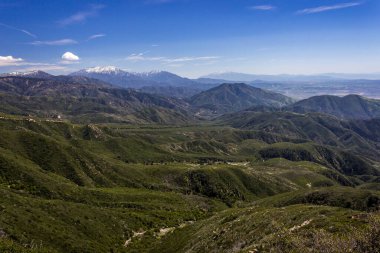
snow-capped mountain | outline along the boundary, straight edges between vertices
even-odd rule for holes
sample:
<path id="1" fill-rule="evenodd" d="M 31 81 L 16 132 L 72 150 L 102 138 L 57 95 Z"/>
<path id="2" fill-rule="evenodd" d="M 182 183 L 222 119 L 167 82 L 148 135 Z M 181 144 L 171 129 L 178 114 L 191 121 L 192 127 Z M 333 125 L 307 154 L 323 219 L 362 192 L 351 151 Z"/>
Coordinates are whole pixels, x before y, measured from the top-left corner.
<path id="1" fill-rule="evenodd" d="M 172 73 L 164 71 L 155 71 L 139 73 L 132 72 L 128 72 L 113 66 L 107 66 L 105 67 L 95 67 L 84 69 L 73 73 L 69 75 L 74 76 L 82 76 L 94 78 L 113 84 L 118 86 L 132 88 L 140 88 L 146 86 L 158 86 L 162 87 L 169 86 L 176 86 L 176 87 L 197 85 L 197 83 L 189 79 L 181 77 Z"/>
<path id="2" fill-rule="evenodd" d="M 83 72 L 88 73 L 105 74 L 112 74 L 114 75 L 128 73 L 124 71 L 123 70 L 113 66 L 109 66 L 101 67 L 97 66 L 97 67 L 88 68 L 77 72 L 75 73 Z"/>
<path id="3" fill-rule="evenodd" d="M 130 72 L 128 72 L 113 66 L 106 66 L 104 67 L 94 67 L 80 70 L 76 72 L 70 74 L 70 76 L 81 76 L 93 78 L 101 80 L 108 83 L 122 87 L 129 88 L 136 88 L 144 86 L 151 85 L 151 83 L 147 82 L 140 76 Z"/>
<path id="4" fill-rule="evenodd" d="M 13 72 L 1 74 L 0 76 L 16 76 L 21 77 L 38 78 L 42 78 L 44 79 L 49 78 L 54 76 L 42 71 L 36 70 L 37 71 L 19 72 Z"/>

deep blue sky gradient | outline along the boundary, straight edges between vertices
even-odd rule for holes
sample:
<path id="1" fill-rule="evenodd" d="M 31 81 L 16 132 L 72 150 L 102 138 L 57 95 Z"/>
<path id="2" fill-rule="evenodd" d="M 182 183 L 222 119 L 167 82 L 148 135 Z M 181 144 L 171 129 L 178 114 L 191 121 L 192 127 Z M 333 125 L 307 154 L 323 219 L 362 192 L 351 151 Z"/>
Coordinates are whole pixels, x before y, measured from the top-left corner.
<path id="1" fill-rule="evenodd" d="M 110 1 L 68 0 L 63 1 L 21 0 L 0 0 L 0 38 L 0 56 L 10 56 L 23 59 L 16 62 L 6 63 L 0 61 L 0 72 L 20 70 L 43 69 L 53 73 L 66 73 L 81 68 L 102 65 L 113 65 L 133 71 L 166 70 L 187 76 L 194 77 L 213 72 L 231 71 L 262 74 L 309 74 L 330 72 L 361 73 L 380 72 L 380 0 L 345 0 L 179 0 L 114 0 Z M 351 3 L 355 6 L 306 14 L 299 13 L 300 10 L 325 6 L 340 6 Z M 56 41 L 64 39 L 76 40 L 77 44 L 55 45 L 34 45 L 36 41 Z M 71 52 L 80 57 L 79 61 L 65 61 L 60 58 L 66 52 Z M 84 19 L 74 22 L 66 21 L 75 15 L 85 15 Z M 271 6 L 272 10 L 255 10 L 253 6 Z M 91 40 L 87 39 L 94 34 L 104 34 L 105 36 Z M 35 38 L 19 30 L 25 30 L 37 36 Z"/>

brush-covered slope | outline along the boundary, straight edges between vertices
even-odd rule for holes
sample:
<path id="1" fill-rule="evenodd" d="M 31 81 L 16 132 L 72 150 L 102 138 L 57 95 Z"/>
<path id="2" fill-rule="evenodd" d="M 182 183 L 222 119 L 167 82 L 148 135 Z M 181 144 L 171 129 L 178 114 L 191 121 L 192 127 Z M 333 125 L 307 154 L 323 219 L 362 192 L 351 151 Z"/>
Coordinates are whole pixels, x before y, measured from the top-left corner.
<path id="1" fill-rule="evenodd" d="M 323 113 L 333 115 L 339 118 L 348 119 L 368 119 L 380 117 L 380 100 L 369 99 L 361 96 L 355 95 L 350 95 L 343 97 L 331 96 L 326 95 L 322 96 L 317 96 L 306 99 L 298 102 L 288 107 L 287 109 L 296 112 L 300 113 L 313 112 Z"/>
<path id="2" fill-rule="evenodd" d="M 97 122 L 109 122 L 109 121 L 137 123 L 170 123 L 174 124 L 186 122 L 190 118 L 186 111 L 188 105 L 182 101 L 171 98 L 165 98 L 132 90 L 117 88 L 111 86 L 100 81 L 82 77 L 65 77 L 61 76 L 47 79 L 42 79 L 18 77 L 6 77 L 0 78 L 0 95 L 1 111 L 6 113 L 19 114 L 28 114 L 46 117 L 53 117 L 58 115 L 62 118 L 70 118 L 78 121 Z"/>
<path id="3" fill-rule="evenodd" d="M 139 91 L 146 93 L 160 95 L 160 96 L 171 97 L 180 98 L 184 99 L 185 98 L 189 98 L 201 92 L 201 90 L 196 88 L 190 87 L 184 87 L 164 86 L 146 86 L 139 89 Z"/>
<path id="4" fill-rule="evenodd" d="M 258 112 L 249 110 L 225 115 L 219 118 L 220 124 L 226 124 L 237 128 L 261 131 L 279 136 L 286 136 L 290 138 L 313 142 L 322 145 L 330 146 L 336 148 L 340 148 L 360 154 L 369 157 L 376 159 L 380 151 L 378 141 L 380 137 L 379 133 L 376 129 L 380 126 L 378 119 L 368 120 L 356 120 L 350 121 L 340 120 L 333 116 L 315 113 L 303 114 L 288 112 Z"/>
<path id="5" fill-rule="evenodd" d="M 280 107 L 291 104 L 294 101 L 292 99 L 283 95 L 253 87 L 242 83 L 238 83 L 236 84 L 223 84 L 219 86 L 203 92 L 192 97 L 189 101 L 195 107 L 201 109 L 208 110 L 217 115 L 220 114 L 242 110 L 254 106 L 263 106 Z"/>
<path id="6" fill-rule="evenodd" d="M 347 209 L 324 206 L 302 205 L 293 205 L 280 208 L 263 208 L 259 206 L 231 209 L 221 212 L 210 218 L 185 227 L 175 229 L 160 241 L 156 241 L 157 245 L 146 252 L 184 252 L 193 253 L 200 252 L 225 253 L 236 252 L 240 253 L 261 252 L 272 252 L 276 253 L 289 252 L 301 253 L 306 252 L 335 252 L 339 253 L 348 252 L 378 252 L 379 244 L 377 238 L 379 234 L 379 215 L 368 215 Z M 136 239 L 130 246 L 140 245 Z"/>
<path id="7" fill-rule="evenodd" d="M 84 125 L 53 121 L 32 117 L 23 117 L 0 114 L 0 252 L 82 252 L 87 253 L 116 252 L 248 252 L 260 246 L 263 251 L 273 246 L 285 245 L 295 235 L 307 240 L 323 228 L 329 237 L 356 230 L 364 233 L 369 227 L 369 215 L 359 210 L 374 211 L 377 207 L 379 193 L 364 188 L 370 186 L 375 190 L 379 177 L 375 168 L 352 155 L 337 167 L 333 166 L 341 154 L 339 150 L 330 150 L 332 159 L 316 151 L 316 146 L 299 140 L 260 131 L 244 130 L 213 126 L 181 127 L 133 126 L 122 124 L 97 124 Z M 296 150 L 295 155 L 286 159 L 269 157 L 267 150 Z M 306 155 L 296 149 L 309 151 L 312 156 Z M 285 237 L 277 236 L 288 230 Z M 283 249 L 276 252 L 287 252 Z"/>

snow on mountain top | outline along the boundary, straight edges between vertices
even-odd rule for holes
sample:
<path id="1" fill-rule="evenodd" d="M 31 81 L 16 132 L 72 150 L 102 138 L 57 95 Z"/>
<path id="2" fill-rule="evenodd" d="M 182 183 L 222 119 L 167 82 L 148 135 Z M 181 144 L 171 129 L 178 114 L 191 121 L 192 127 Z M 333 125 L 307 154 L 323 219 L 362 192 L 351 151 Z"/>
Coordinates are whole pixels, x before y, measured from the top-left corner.
<path id="1" fill-rule="evenodd" d="M 10 75 L 18 76 L 22 76 L 31 75 L 38 74 L 41 72 L 39 71 L 30 71 L 26 72 L 13 72 L 7 73 Z"/>
<path id="2" fill-rule="evenodd" d="M 155 70 L 151 71 L 145 72 L 134 72 L 133 74 L 144 77 L 148 77 L 149 76 L 158 74 L 163 73 L 164 73 L 163 71 Z"/>
<path id="3" fill-rule="evenodd" d="M 7 73 L 1 74 L 1 76 L 16 76 L 33 77 L 47 77 L 51 75 L 47 73 L 39 70 L 33 70 L 35 71 L 20 72 L 16 72 L 18 71 Z"/>
<path id="4" fill-rule="evenodd" d="M 93 73 L 110 74 L 115 74 L 124 72 L 124 71 L 116 67 L 112 66 L 108 66 L 102 67 L 98 66 L 96 67 L 88 68 L 84 70 L 87 73 Z"/>

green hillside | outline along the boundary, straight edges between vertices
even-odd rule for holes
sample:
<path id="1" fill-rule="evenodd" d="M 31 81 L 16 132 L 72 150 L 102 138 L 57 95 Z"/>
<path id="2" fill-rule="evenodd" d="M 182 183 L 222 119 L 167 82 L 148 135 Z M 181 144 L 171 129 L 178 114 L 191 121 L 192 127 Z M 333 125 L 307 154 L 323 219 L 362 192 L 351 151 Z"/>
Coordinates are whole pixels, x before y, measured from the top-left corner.
<path id="1" fill-rule="evenodd" d="M 13 116 L 2 114 L 0 118 L 0 189 L 1 193 L 0 218 L 0 248 L 2 252 L 199 252 L 210 251 L 229 252 L 233 249 L 238 252 L 245 252 L 257 248 L 265 252 L 270 248 L 279 252 L 284 247 L 289 248 L 301 247 L 297 238 L 306 238 L 307 234 L 319 237 L 321 232 L 327 238 L 334 234 L 340 240 L 349 240 L 339 234 L 354 228 L 365 233 L 369 230 L 378 209 L 380 195 L 375 186 L 380 178 L 376 160 L 357 156 L 348 150 L 317 144 L 264 131 L 238 129 L 216 126 L 165 127 L 157 125 L 95 124 L 85 125 L 27 117 Z M 302 225 L 308 219 L 311 223 L 291 232 L 290 228 Z M 274 239 L 278 233 L 283 234 L 283 239 Z M 281 220 L 276 219 L 281 212 L 284 216 Z M 369 216 L 363 212 L 375 212 Z"/>
<path id="2" fill-rule="evenodd" d="M 289 110 L 300 113 L 315 112 L 324 113 L 336 116 L 336 117 L 346 119 L 367 119 L 376 118 L 380 117 L 380 100 L 370 99 L 357 95 L 348 95 L 343 97 L 331 96 L 324 95 L 322 96 L 317 96 L 306 99 L 298 102 L 287 107 L 287 110 Z"/>
<path id="3" fill-rule="evenodd" d="M 31 115 L 46 118 L 54 119 L 58 117 L 67 119 L 77 122 L 119 122 L 141 124 L 153 123 L 160 124 L 183 124 L 192 121 L 193 117 L 187 112 L 188 105 L 184 101 L 172 98 L 166 98 L 126 89 L 116 88 L 100 81 L 81 77 L 58 77 L 43 79 L 16 77 L 0 77 L 0 112 L 18 115 Z"/>
<path id="4" fill-rule="evenodd" d="M 190 104 L 197 109 L 200 116 L 206 116 L 209 114 L 214 116 L 226 113 L 239 111 L 254 106 L 261 106 L 280 107 L 291 104 L 294 100 L 283 95 L 247 85 L 242 83 L 237 84 L 224 84 L 195 95 L 189 99 Z"/>

